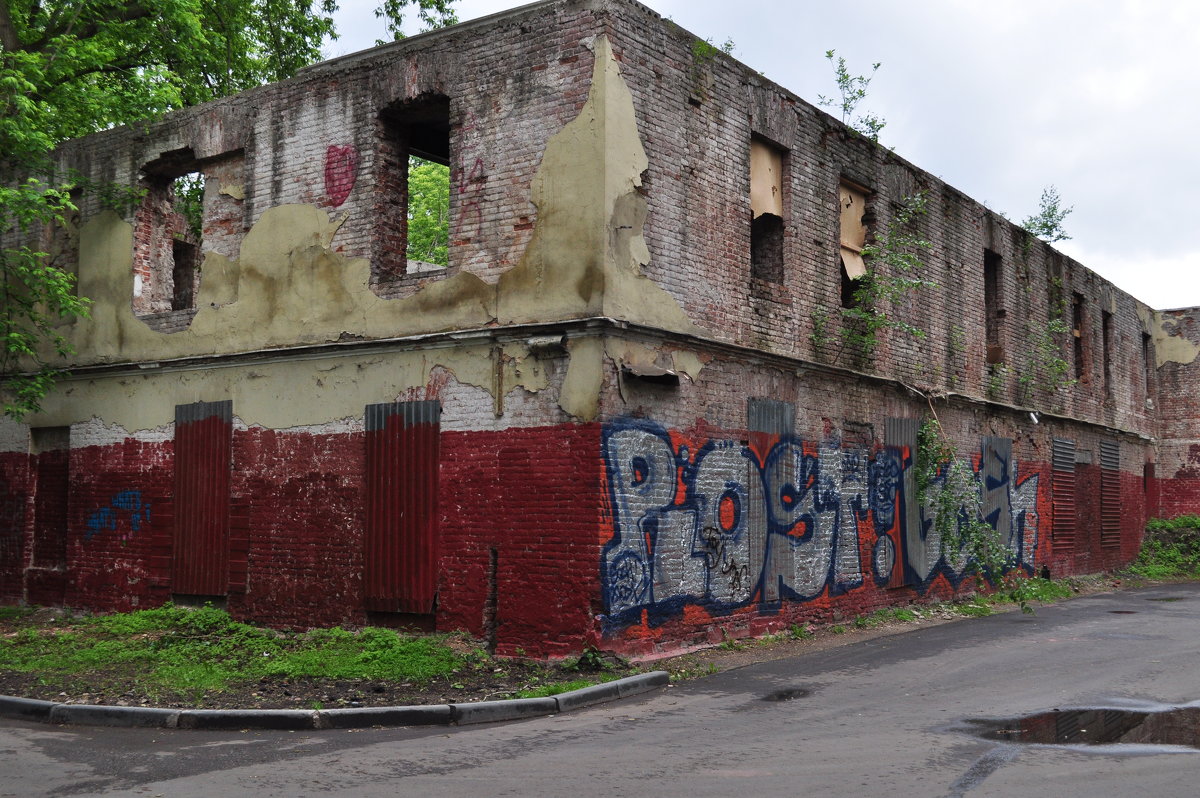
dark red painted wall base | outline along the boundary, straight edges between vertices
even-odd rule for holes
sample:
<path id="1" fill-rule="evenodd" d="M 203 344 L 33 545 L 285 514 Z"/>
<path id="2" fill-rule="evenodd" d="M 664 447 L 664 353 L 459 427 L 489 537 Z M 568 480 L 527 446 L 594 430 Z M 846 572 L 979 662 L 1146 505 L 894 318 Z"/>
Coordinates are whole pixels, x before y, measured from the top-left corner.
<path id="1" fill-rule="evenodd" d="M 582 649 L 597 610 L 598 582 L 596 571 L 601 505 L 598 425 L 566 425 L 553 428 L 442 434 L 440 478 L 440 562 L 435 627 L 464 630 L 492 642 L 499 653 L 558 656 Z M 233 433 L 227 607 L 235 617 L 284 628 L 367 624 L 363 595 L 363 553 L 365 456 L 363 435 L 290 433 L 254 428 Z M 92 610 L 127 610 L 159 605 L 172 597 L 173 463 L 172 443 L 144 443 L 129 439 L 120 444 L 71 450 L 69 464 L 71 479 L 65 570 L 27 566 L 35 535 L 31 457 L 7 454 L 0 462 L 0 509 L 6 522 L 0 540 L 0 598 L 8 602 L 57 603 Z"/>
<path id="2" fill-rule="evenodd" d="M 957 591 L 944 574 L 919 587 L 890 588 L 871 579 L 846 591 L 829 584 L 812 599 L 714 609 L 693 602 L 656 614 L 648 609 L 611 622 L 600 580 L 605 547 L 614 537 L 614 518 L 603 459 L 602 426 L 587 424 L 487 432 L 443 432 L 440 441 L 440 553 L 436 611 L 432 616 L 368 616 L 364 603 L 365 448 L 362 434 L 287 433 L 255 428 L 233 432 L 226 603 L 234 617 L 285 628 L 401 622 L 467 631 L 506 655 L 565 656 L 590 645 L 641 657 L 786 628 L 797 622 L 840 622 L 885 606 L 949 597 Z M 37 459 L 23 454 L 0 455 L 0 599 L 102 610 L 125 610 L 159 605 L 173 597 L 173 443 L 127 440 L 119 444 L 70 450 L 65 563 L 38 562 L 54 553 L 35 517 Z M 1042 518 L 1036 565 L 1048 565 L 1054 577 L 1121 567 L 1137 554 L 1146 509 L 1143 475 L 1121 474 L 1122 517 L 1119 547 L 1100 544 L 1099 468 L 1081 467 L 1077 475 L 1077 536 L 1072 546 L 1058 546 L 1051 536 L 1048 465 L 1022 463 L 1022 475 L 1041 474 L 1037 506 Z M 1170 514 L 1200 508 L 1200 480 L 1158 480 L 1160 512 Z M 872 536 L 861 543 L 861 562 L 870 563 Z"/>

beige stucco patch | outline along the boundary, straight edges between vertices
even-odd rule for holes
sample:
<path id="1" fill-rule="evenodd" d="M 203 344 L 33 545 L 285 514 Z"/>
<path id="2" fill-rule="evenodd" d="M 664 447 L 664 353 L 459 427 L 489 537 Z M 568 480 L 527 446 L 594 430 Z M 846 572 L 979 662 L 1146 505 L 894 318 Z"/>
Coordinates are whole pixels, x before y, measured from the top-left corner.
<path id="1" fill-rule="evenodd" d="M 1193 342 L 1180 333 L 1172 319 L 1162 313 L 1140 305 L 1138 309 L 1144 328 L 1151 337 L 1154 345 L 1156 366 L 1160 367 L 1168 362 L 1187 364 L 1194 362 L 1200 354 L 1200 344 Z"/>

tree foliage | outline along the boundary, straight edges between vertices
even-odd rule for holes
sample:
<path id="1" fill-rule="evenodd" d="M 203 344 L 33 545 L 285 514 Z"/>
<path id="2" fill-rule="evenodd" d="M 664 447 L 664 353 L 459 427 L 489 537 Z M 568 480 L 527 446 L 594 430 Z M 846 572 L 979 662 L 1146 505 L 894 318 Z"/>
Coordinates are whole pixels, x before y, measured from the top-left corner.
<path id="1" fill-rule="evenodd" d="M 881 66 L 881 62 L 873 63 L 870 75 L 852 75 L 847 68 L 845 58 L 836 55 L 836 50 L 826 50 L 825 57 L 834 68 L 834 75 L 840 96 L 836 98 L 818 95 L 818 104 L 823 107 L 832 108 L 840 111 L 842 123 L 874 142 L 878 142 L 879 134 L 886 125 L 886 121 L 872 112 L 857 114 L 858 107 L 866 97 L 868 88 L 875 74 Z"/>
<path id="2" fill-rule="evenodd" d="M 409 184 L 407 258 L 446 267 L 448 263 L 449 214 L 449 167 L 416 157 L 410 157 Z"/>
<path id="3" fill-rule="evenodd" d="M 1038 212 L 1026 218 L 1021 224 L 1026 231 L 1049 243 L 1053 243 L 1072 238 L 1066 233 L 1063 223 L 1066 216 L 1073 212 L 1074 207 L 1063 207 L 1057 188 L 1052 185 L 1043 190 L 1040 200 Z"/>
<path id="4" fill-rule="evenodd" d="M 836 338 L 838 346 L 829 356 L 831 362 L 838 362 L 846 351 L 861 359 L 871 358 L 878 344 L 881 331 L 890 330 L 920 339 L 927 335 L 923 329 L 899 317 L 898 309 L 922 289 L 936 287 L 936 283 L 922 276 L 925 255 L 933 246 L 916 231 L 916 220 L 927 213 L 927 197 L 924 191 L 901 199 L 886 228 L 861 250 L 867 272 L 852 280 L 853 288 L 849 306 L 840 308 L 841 328 Z M 822 313 L 813 316 L 813 344 L 822 348 L 836 340 L 828 331 L 828 318 Z"/>
<path id="5" fill-rule="evenodd" d="M 46 254 L 29 243 L 44 240 L 43 232 L 63 223 L 64 215 L 75 211 L 69 191 L 81 184 L 78 176 L 55 174 L 48 153 L 61 141 L 117 125 L 158 117 L 169 110 L 190 106 L 293 75 L 297 70 L 320 59 L 323 40 L 337 37 L 333 19 L 338 0 L 0 0 L 0 275 L 3 305 L 0 309 L 0 389 L 6 414 L 17 418 L 38 409 L 39 401 L 52 386 L 55 371 L 45 354 L 69 355 L 67 342 L 52 331 L 63 319 L 86 313 L 87 301 L 74 295 L 72 274 L 47 262 Z M 413 7 L 422 23 L 430 27 L 456 22 L 449 0 L 383 0 L 376 12 L 394 38 L 402 37 L 400 25 L 404 12 Z M 112 187 L 82 186 L 86 190 L 112 193 Z"/>

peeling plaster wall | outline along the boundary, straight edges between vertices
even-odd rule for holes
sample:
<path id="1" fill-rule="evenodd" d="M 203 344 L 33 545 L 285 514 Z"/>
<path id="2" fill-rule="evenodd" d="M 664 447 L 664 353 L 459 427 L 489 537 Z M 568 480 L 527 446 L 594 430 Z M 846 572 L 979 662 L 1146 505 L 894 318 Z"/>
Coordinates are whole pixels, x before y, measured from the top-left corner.
<path id="1" fill-rule="evenodd" d="M 646 165 L 630 93 L 606 35 L 583 39 L 593 53 L 587 100 L 572 120 L 548 139 L 529 191 L 537 211 L 532 237 L 520 261 L 493 283 L 467 270 L 453 270 L 443 279 L 431 280 L 401 299 L 381 299 L 368 290 L 370 264 L 366 259 L 347 257 L 335 242 L 352 217 L 351 210 L 334 217 L 317 205 L 286 204 L 265 209 L 246 233 L 236 256 L 208 250 L 195 315 L 186 329 L 169 334 L 157 332 L 134 314 L 128 302 L 130 269 L 136 245 L 131 224 L 112 211 L 100 211 L 86 220 L 81 233 L 81 292 L 93 299 L 93 313 L 64 330 L 78 351 L 78 365 L 165 360 L 191 356 L 281 348 L 356 338 L 375 339 L 501 324 L 555 321 L 604 315 L 683 333 L 693 328 L 675 299 L 639 273 L 649 258 L 641 232 L 647 208 L 638 190 Z M 597 400 L 578 393 L 597 382 L 580 377 L 592 364 L 575 367 L 563 405 L 584 421 L 595 416 Z M 221 195 L 246 196 L 243 187 L 221 185 Z M 68 394 L 86 403 L 92 396 L 81 391 Z M 47 415 L 46 420 L 68 412 L 60 408 Z M 475 383 L 492 391 L 491 380 Z M 291 425 L 288 417 L 272 423 Z"/>
<path id="2" fill-rule="evenodd" d="M 497 356 L 491 347 L 460 347 L 451 349 L 386 352 L 370 355 L 348 355 L 181 370 L 147 371 L 139 374 L 67 380 L 48 398 L 35 423 L 39 426 L 78 425 L 96 418 L 129 434 L 173 424 L 175 405 L 220 399 L 233 399 L 236 416 L 246 425 L 280 429 L 304 428 L 349 418 L 361 419 L 366 404 L 415 398 L 439 398 L 443 386 L 453 382 L 482 389 L 478 404 L 488 410 L 486 416 L 473 408 L 446 408 L 446 423 L 453 428 L 471 429 L 496 425 L 492 412 Z M 522 388 L 542 413 L 552 412 L 553 405 L 536 399 L 536 394 L 550 386 L 543 366 L 522 347 L 510 345 L 501 349 L 501 384 L 507 391 Z"/>

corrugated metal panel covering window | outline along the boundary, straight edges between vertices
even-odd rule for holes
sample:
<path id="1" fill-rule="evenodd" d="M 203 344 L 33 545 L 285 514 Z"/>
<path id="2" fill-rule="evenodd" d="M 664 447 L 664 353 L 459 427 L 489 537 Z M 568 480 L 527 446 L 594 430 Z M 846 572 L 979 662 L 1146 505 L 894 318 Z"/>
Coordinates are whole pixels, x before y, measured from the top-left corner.
<path id="1" fill-rule="evenodd" d="M 765 458 L 769 450 L 781 438 L 793 435 L 796 409 L 794 404 L 777 400 L 762 398 L 748 398 L 747 403 L 747 425 L 750 436 L 750 444 L 759 457 Z M 765 502 L 751 502 L 749 507 L 750 565 L 753 573 L 762 573 L 764 569 L 764 556 L 772 558 L 770 573 L 778 573 L 783 565 L 776 561 L 783 557 L 780 546 L 770 546 L 766 538 L 767 521 Z M 765 578 L 762 587 L 762 600 L 767 601 L 778 601 L 780 596 L 778 580 Z M 753 484 L 757 477 L 756 467 L 748 461 L 747 470 L 747 484 Z M 782 473 L 789 473 L 785 480 L 790 481 L 793 477 L 788 471 L 794 464 L 786 457 L 782 462 Z"/>
<path id="2" fill-rule="evenodd" d="M 1075 444 L 1073 440 L 1054 438 L 1052 456 L 1052 485 L 1053 507 L 1052 538 L 1055 551 L 1071 550 L 1074 546 L 1076 525 L 1076 511 Z"/>
<path id="3" fill-rule="evenodd" d="M 202 402 L 176 406 L 174 451 L 175 467 L 174 528 L 172 589 L 175 594 L 216 596 L 226 594 L 228 585 L 230 465 L 232 438 L 232 401 Z"/>
<path id="4" fill-rule="evenodd" d="M 1121 537 L 1121 523 L 1120 443 L 1116 441 L 1101 441 L 1100 446 L 1101 484 L 1101 520 L 1100 543 L 1102 547 L 1115 548 L 1120 547 Z"/>
<path id="5" fill-rule="evenodd" d="M 926 537 L 916 532 L 921 529 L 920 509 L 916 501 L 917 489 L 915 462 L 921 420 L 917 418 L 900 418 L 890 417 L 885 420 L 885 445 L 895 459 L 902 478 L 901 488 L 895 504 L 897 510 L 892 532 L 896 537 L 893 543 L 895 562 L 886 587 L 897 588 L 911 583 L 905 561 L 924 562 L 926 557 Z"/>
<path id="6" fill-rule="evenodd" d="M 440 402 L 428 401 L 374 404 L 366 407 L 367 475 L 367 518 L 364 559 L 365 604 L 368 610 L 428 614 L 435 610 L 438 554 L 438 514 Z"/>

